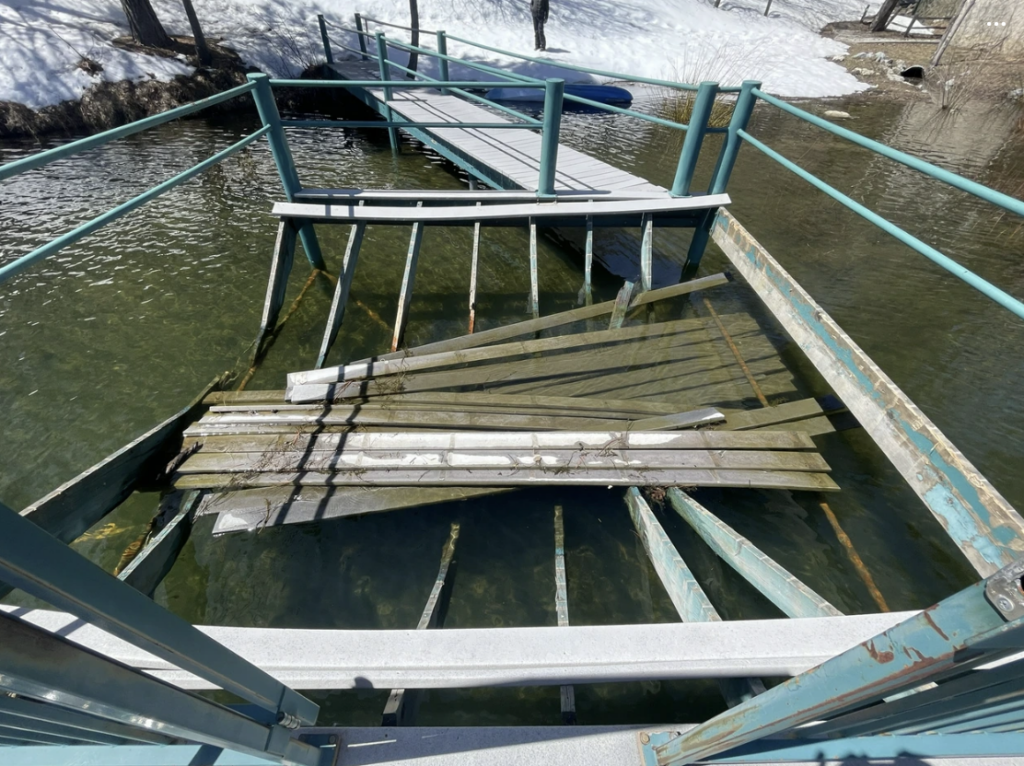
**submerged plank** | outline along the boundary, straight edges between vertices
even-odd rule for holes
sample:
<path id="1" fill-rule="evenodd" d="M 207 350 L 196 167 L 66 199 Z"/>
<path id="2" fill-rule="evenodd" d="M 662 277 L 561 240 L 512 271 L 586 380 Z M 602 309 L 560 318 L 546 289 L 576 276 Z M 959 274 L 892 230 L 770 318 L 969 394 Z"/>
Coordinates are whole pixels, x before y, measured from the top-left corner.
<path id="1" fill-rule="evenodd" d="M 178 510 L 171 519 L 129 565 L 117 577 L 151 598 L 156 588 L 171 569 L 191 533 L 193 512 L 199 496 L 198 492 L 189 492 L 178 497 L 175 506 Z"/>
<path id="2" fill-rule="evenodd" d="M 676 488 L 669 488 L 667 492 L 668 499 L 675 510 L 721 558 L 738 572 L 760 592 L 777 606 L 788 616 L 794 618 L 840 616 L 841 612 L 751 543 L 684 492 Z"/>
<path id="3" fill-rule="evenodd" d="M 511 491 L 505 488 L 475 487 L 357 487 L 332 488 L 288 486 L 235 491 L 206 495 L 200 507 L 200 514 L 219 514 L 212 533 L 218 535 L 231 532 L 252 531 L 261 528 L 304 523 L 461 501 Z"/>
<path id="4" fill-rule="evenodd" d="M 378 471 L 332 473 L 304 472 L 297 473 L 205 474 L 177 475 L 175 485 L 179 488 L 231 488 L 293 486 L 478 486 L 500 487 L 547 486 L 703 486 L 828 491 L 838 491 L 839 487 L 824 473 L 726 469 L 584 469 L 568 467 L 552 469 L 533 468 L 495 469 L 451 469 L 444 471 L 425 471 L 421 468 Z"/>

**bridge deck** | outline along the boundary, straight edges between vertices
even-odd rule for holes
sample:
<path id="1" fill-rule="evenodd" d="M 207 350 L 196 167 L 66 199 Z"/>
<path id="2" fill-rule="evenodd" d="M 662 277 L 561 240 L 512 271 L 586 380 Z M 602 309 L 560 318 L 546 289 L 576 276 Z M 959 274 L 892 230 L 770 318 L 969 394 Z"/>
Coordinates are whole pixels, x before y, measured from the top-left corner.
<path id="1" fill-rule="evenodd" d="M 518 129 L 502 129 L 424 128 L 424 132 L 464 159 L 499 176 L 505 188 L 537 189 L 540 166 L 541 136 L 533 131 Z M 580 190 L 625 191 L 665 195 L 666 190 L 645 180 L 564 145 L 559 145 L 555 185 L 556 190 Z M 475 105 L 461 98 L 424 90 L 394 92 L 392 100 L 385 102 L 403 120 L 422 122 L 483 123 L 512 123 L 493 112 Z M 331 67 L 341 79 L 373 79 L 377 77 L 376 69 L 360 61 L 334 63 Z M 358 89 L 376 101 L 379 109 L 385 104 L 383 88 Z"/>

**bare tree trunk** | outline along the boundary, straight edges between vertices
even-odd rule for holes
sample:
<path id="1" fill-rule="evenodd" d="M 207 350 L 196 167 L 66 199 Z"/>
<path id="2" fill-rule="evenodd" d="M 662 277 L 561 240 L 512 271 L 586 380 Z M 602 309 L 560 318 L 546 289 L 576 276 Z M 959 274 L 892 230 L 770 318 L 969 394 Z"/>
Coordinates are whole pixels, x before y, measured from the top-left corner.
<path id="1" fill-rule="evenodd" d="M 410 14 L 411 39 L 410 42 L 413 47 L 419 47 L 419 33 L 418 0 L 409 0 Z M 409 58 L 408 68 L 416 72 L 418 64 L 418 53 L 411 50 Z M 410 78 L 414 77 L 410 74 Z"/>
<path id="2" fill-rule="evenodd" d="M 163 28 L 151 5 L 149 0 L 122 0 L 122 7 L 127 18 L 133 39 L 140 44 L 152 47 L 169 48 L 173 47 L 173 42 Z"/>
<path id="3" fill-rule="evenodd" d="M 199 61 L 202 65 L 208 65 L 212 63 L 212 55 L 206 41 L 197 15 L 193 6 L 192 0 L 183 0 L 184 7 L 189 21 L 195 43 L 197 54 Z"/>
<path id="4" fill-rule="evenodd" d="M 882 4 L 871 26 L 871 31 L 876 32 L 884 31 L 889 23 L 890 18 L 893 14 L 897 6 L 898 0 L 883 0 Z"/>

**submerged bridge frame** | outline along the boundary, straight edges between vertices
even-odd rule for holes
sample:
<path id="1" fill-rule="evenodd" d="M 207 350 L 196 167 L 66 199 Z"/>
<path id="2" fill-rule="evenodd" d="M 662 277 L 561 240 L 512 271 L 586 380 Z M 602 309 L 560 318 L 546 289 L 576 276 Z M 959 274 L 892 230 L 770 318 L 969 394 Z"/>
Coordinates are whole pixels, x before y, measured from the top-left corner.
<path id="1" fill-rule="evenodd" d="M 784 158 L 748 132 L 750 115 L 759 101 L 1022 216 L 1024 203 L 833 125 L 764 93 L 752 81 L 736 88 L 651 82 L 696 93 L 689 126 L 620 107 L 587 104 L 687 131 L 670 191 L 568 152 L 558 141 L 562 100 L 586 101 L 564 93 L 562 80 L 537 80 L 447 54 L 448 41 L 477 45 L 436 31 L 436 51 L 391 40 L 355 17 L 355 64 L 375 59 L 379 78 L 281 81 L 259 75 L 223 94 L 0 167 L 0 181 L 235 97 L 252 94 L 264 126 L 209 159 L 0 268 L 0 281 L 64 248 L 266 136 L 283 184 L 278 241 L 254 363 L 278 319 L 297 241 L 315 270 L 327 269 L 316 235 L 317 223 L 353 225 L 319 358 L 303 384 L 349 381 L 354 366 L 321 369 L 341 322 L 365 224 L 401 221 L 414 224 L 392 351 L 399 345 L 415 276 L 422 226 L 432 223 L 480 225 L 529 225 L 535 328 L 552 324 L 537 308 L 537 222 L 586 228 L 586 288 L 589 284 L 594 228 L 626 225 L 642 231 L 639 289 L 627 282 L 614 306 L 577 310 L 612 314 L 612 332 L 630 307 L 659 298 L 653 284 L 651 235 L 654 225 L 694 228 L 684 275 L 693 277 L 709 239 L 718 245 L 909 483 L 983 579 L 921 613 L 846 617 L 678 488 L 668 489 L 668 502 L 724 560 L 793 619 L 723 624 L 640 493 L 631 487 L 626 500 L 644 547 L 683 621 L 679 626 L 619 626 L 597 629 L 569 627 L 560 514 L 555 510 L 559 628 L 356 636 L 357 631 L 267 631 L 195 628 L 149 598 L 186 541 L 198 496 L 193 490 L 175 493 L 168 523 L 126 571 L 113 578 L 66 546 L 118 505 L 155 468 L 204 404 L 203 398 L 22 512 L 0 508 L 0 596 L 17 587 L 64 612 L 4 608 L 0 618 L 0 734 L 0 757 L 8 764 L 77 763 L 134 764 L 366 763 L 459 755 L 472 762 L 529 758 L 582 763 L 612 757 L 657 766 L 707 761 L 731 763 L 843 759 L 852 755 L 885 760 L 910 752 L 926 760 L 1013 757 L 1024 751 L 1024 519 L 727 210 L 726 186 L 741 144 L 748 143 L 1022 318 L 1022 303 Z M 543 683 L 561 686 L 563 720 L 572 721 L 572 683 L 649 678 L 719 677 L 732 709 L 697 726 L 476 730 L 316 728 L 317 706 L 292 688 L 346 688 L 368 673 L 378 685 L 395 687 L 385 715 L 400 724 L 413 689 L 446 686 Z M 394 151 L 403 130 L 497 191 L 444 194 L 303 188 L 284 131 L 313 127 L 388 129 Z M 345 88 L 382 114 L 382 121 L 287 120 L 279 115 L 272 89 L 283 86 Z M 520 122 L 494 118 L 457 119 L 451 104 L 486 99 L 466 89 L 512 85 L 545 89 L 543 120 L 489 103 Z M 474 134 L 482 141 L 508 133 L 527 137 L 507 152 L 536 170 L 536 182 L 510 171 L 507 156 L 485 159 L 461 148 L 452 135 Z M 703 195 L 690 189 L 705 134 L 725 133 L 710 185 Z M 420 628 L 436 624 L 458 535 L 453 527 Z M 439 664 L 434 648 L 441 636 L 455 657 L 494 652 L 495 661 L 457 670 Z M 428 79 L 389 57 L 389 48 L 436 58 L 441 77 Z M 321 664 L 305 675 L 279 655 L 321 652 L 326 643 L 336 666 Z M 775 636 L 759 657 L 725 645 L 743 631 Z M 708 125 L 717 95 L 736 97 L 727 128 Z M 372 664 L 373 645 L 389 639 L 406 648 L 389 663 Z M 335 61 L 326 19 L 319 17 L 326 58 L 339 77 L 348 65 Z M 193 692 L 223 688 L 245 702 L 222 706 Z M 571 660 L 558 668 L 528 636 L 567 653 Z M 450 78 L 452 65 L 483 71 L 492 81 Z M 378 358 L 398 360 L 445 352 L 434 345 Z M 660 289 L 673 296 L 705 286 L 696 280 Z M 795 676 L 767 691 L 756 678 L 761 675 Z M 454 349 L 483 346 L 482 333 L 455 341 Z M 814 656 L 814 638 L 825 636 L 832 651 Z M 391 68 L 414 75 L 415 80 L 391 80 Z M 566 66 L 603 77 L 617 74 Z"/>

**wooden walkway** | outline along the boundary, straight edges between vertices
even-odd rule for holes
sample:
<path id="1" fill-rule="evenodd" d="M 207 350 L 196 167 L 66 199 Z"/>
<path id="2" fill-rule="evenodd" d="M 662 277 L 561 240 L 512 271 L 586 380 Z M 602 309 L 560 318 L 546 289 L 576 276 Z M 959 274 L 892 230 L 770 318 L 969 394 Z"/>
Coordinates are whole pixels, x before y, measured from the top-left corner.
<path id="1" fill-rule="evenodd" d="M 422 130 L 449 150 L 477 166 L 489 168 L 504 180 L 503 188 L 519 188 L 533 191 L 537 189 L 540 166 L 541 140 L 539 133 L 520 129 L 495 129 L 430 128 Z M 394 91 L 392 100 L 385 102 L 382 88 L 359 89 L 376 102 L 377 111 L 383 111 L 385 103 L 401 119 L 420 122 L 511 123 L 497 114 L 456 96 L 446 96 L 426 90 Z M 561 144 L 558 151 L 555 191 L 586 190 L 627 192 L 655 196 L 666 196 L 668 191 L 643 179 Z M 360 61 L 334 63 L 331 67 L 339 78 L 353 80 L 378 79 L 376 68 Z"/>

